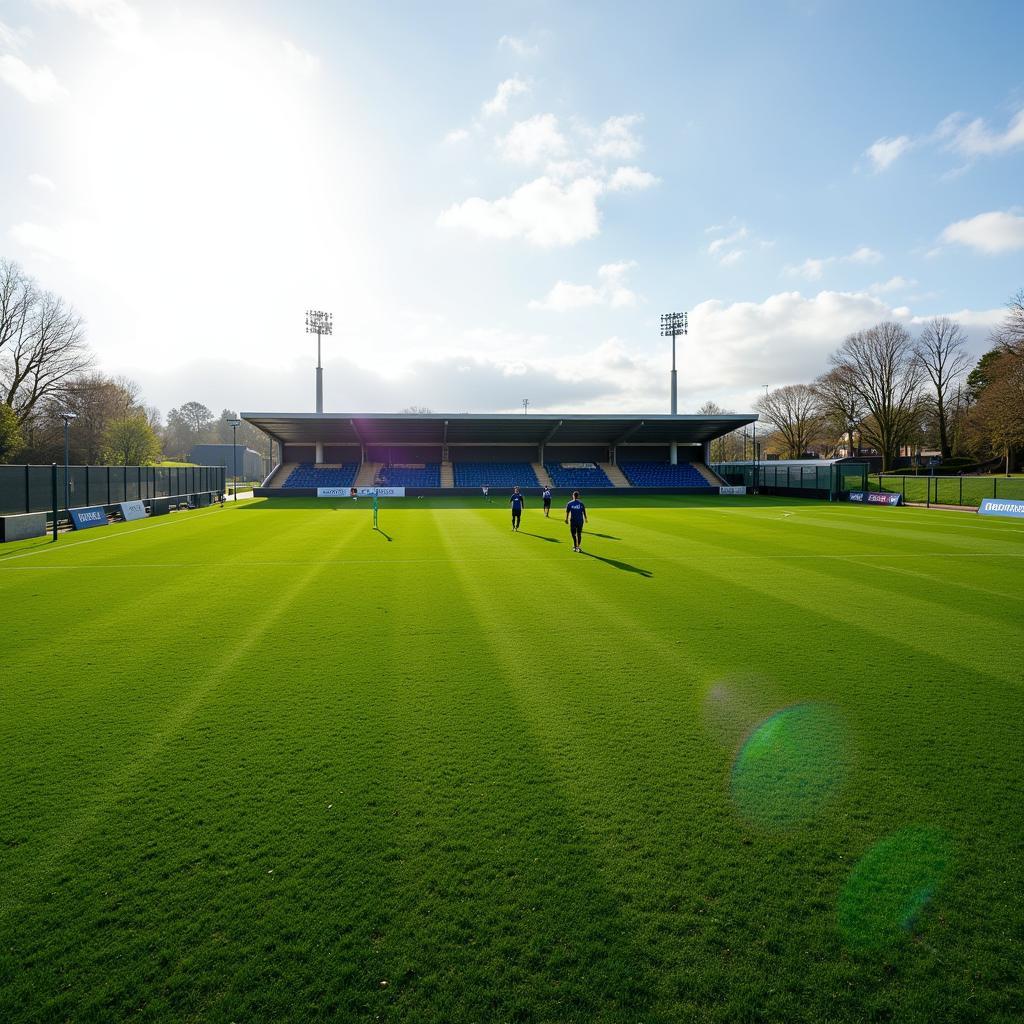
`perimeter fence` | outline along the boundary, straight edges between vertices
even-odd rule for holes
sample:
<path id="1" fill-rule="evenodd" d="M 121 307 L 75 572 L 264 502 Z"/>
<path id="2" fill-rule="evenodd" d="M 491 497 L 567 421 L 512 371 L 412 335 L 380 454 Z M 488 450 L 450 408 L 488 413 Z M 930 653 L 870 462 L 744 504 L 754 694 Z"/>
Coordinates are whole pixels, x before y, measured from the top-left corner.
<path id="1" fill-rule="evenodd" d="M 710 467 L 732 485 L 745 486 L 751 489 L 785 493 L 795 493 L 806 492 L 806 496 L 826 497 L 853 490 L 866 490 L 869 473 L 868 463 L 798 464 L 777 464 L 770 462 L 758 463 L 716 463 Z"/>
<path id="2" fill-rule="evenodd" d="M 109 505 L 132 500 L 182 496 L 206 492 L 219 493 L 224 491 L 226 470 L 219 466 L 158 467 L 153 466 L 71 466 L 68 472 L 70 507 Z M 50 512 L 53 508 L 53 466 L 0 465 L 0 515 L 14 515 L 31 512 Z M 62 508 L 64 500 L 64 466 L 56 467 L 58 500 Z"/>
<path id="3" fill-rule="evenodd" d="M 1024 476 L 909 476 L 897 474 L 872 474 L 869 478 L 869 486 L 864 489 L 902 494 L 904 502 L 955 506 L 978 507 L 984 498 L 1007 498 L 1024 499 Z"/>

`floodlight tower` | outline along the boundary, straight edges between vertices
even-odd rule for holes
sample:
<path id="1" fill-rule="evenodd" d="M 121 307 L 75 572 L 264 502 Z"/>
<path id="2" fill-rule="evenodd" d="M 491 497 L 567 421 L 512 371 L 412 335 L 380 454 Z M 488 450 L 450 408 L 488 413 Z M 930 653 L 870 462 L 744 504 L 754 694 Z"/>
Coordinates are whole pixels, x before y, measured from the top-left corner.
<path id="1" fill-rule="evenodd" d="M 678 415 L 677 402 L 676 339 L 677 335 L 687 336 L 688 330 L 688 312 L 663 314 L 661 318 L 661 336 L 672 336 L 672 358 L 670 411 L 672 416 Z M 670 447 L 670 464 L 677 465 L 677 443 L 673 441 Z"/>
<path id="2" fill-rule="evenodd" d="M 321 357 L 321 337 L 332 335 L 333 317 L 331 313 L 318 310 L 306 310 L 306 332 L 311 334 L 316 333 L 318 342 L 318 357 L 316 371 L 316 413 L 323 413 L 323 371 Z M 316 463 L 324 463 L 324 447 L 322 441 L 316 441 L 315 458 Z"/>
<path id="3" fill-rule="evenodd" d="M 316 371 L 316 412 L 323 413 L 323 371 L 321 359 L 321 336 L 331 336 L 333 317 L 331 313 L 317 310 L 306 310 L 306 333 L 317 334 L 318 344 L 318 357 Z"/>

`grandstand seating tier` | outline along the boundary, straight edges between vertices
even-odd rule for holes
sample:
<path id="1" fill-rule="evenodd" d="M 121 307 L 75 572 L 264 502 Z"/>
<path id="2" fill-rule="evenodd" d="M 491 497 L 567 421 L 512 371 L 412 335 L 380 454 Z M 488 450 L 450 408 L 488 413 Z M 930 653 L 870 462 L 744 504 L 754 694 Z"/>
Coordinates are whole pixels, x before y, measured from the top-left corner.
<path id="1" fill-rule="evenodd" d="M 479 487 L 485 485 L 498 488 L 515 486 L 537 488 L 539 483 L 530 463 L 526 462 L 453 462 L 455 487 Z"/>
<path id="2" fill-rule="evenodd" d="M 422 487 L 437 488 L 441 486 L 440 463 L 428 463 L 421 467 L 399 466 L 383 466 L 377 474 L 378 481 L 381 486 L 400 487 Z"/>
<path id="3" fill-rule="evenodd" d="M 311 463 L 300 463 L 289 475 L 282 486 L 286 488 L 349 487 L 353 485 L 359 468 L 358 464 L 354 463 L 333 467 L 316 466 Z"/>
<path id="4" fill-rule="evenodd" d="M 596 489 L 613 487 L 614 485 L 603 470 L 594 463 L 590 468 L 569 467 L 562 463 L 545 463 L 544 467 L 551 479 L 553 486 L 560 488 L 577 489 Z"/>
<path id="5" fill-rule="evenodd" d="M 709 487 L 708 481 L 691 463 L 681 463 L 677 465 L 655 462 L 644 462 L 626 463 L 620 462 L 619 467 L 634 487 Z"/>

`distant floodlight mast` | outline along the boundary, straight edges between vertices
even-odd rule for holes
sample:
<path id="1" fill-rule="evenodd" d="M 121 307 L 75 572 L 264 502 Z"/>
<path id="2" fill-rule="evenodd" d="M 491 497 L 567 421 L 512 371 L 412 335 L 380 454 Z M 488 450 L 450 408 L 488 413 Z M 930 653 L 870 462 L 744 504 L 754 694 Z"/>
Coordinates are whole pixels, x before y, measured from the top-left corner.
<path id="1" fill-rule="evenodd" d="M 305 324 L 307 333 L 316 334 L 318 341 L 318 352 L 316 372 L 316 412 L 323 413 L 323 377 L 321 355 L 321 336 L 332 336 L 333 322 L 333 313 L 317 310 L 307 310 Z"/>
<path id="2" fill-rule="evenodd" d="M 227 424 L 231 426 L 233 434 L 233 440 L 232 444 L 233 450 L 233 472 L 234 484 L 233 488 L 234 500 L 237 503 L 238 497 L 237 437 L 236 433 L 237 429 L 241 424 L 241 420 L 237 418 L 227 420 Z"/>
<path id="3" fill-rule="evenodd" d="M 672 340 L 671 400 L 671 412 L 673 416 L 677 415 L 677 382 L 676 359 L 676 335 L 686 336 L 688 332 L 688 312 L 662 314 L 661 319 L 661 336 L 671 336 Z"/>

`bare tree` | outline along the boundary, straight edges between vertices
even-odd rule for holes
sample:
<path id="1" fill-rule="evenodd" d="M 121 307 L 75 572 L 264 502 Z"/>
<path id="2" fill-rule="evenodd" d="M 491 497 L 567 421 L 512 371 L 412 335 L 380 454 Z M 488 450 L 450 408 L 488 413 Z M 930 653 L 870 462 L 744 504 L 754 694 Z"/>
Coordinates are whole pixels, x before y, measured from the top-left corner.
<path id="1" fill-rule="evenodd" d="M 967 338 L 959 323 L 946 317 L 935 317 L 925 325 L 914 347 L 915 355 L 931 384 L 934 396 L 930 401 L 934 409 L 940 451 L 943 458 L 949 458 L 952 453 L 949 437 L 950 433 L 950 403 L 953 398 L 956 384 L 964 375 L 971 363 L 965 348 Z"/>
<path id="2" fill-rule="evenodd" d="M 883 471 L 889 469 L 898 456 L 900 446 L 912 436 L 917 428 L 921 401 L 921 386 L 924 370 L 916 356 L 911 336 L 902 325 L 892 322 L 883 322 L 869 329 L 851 334 L 830 358 L 832 366 L 842 370 L 862 400 L 869 414 L 862 422 L 862 436 L 881 454 Z"/>
<path id="3" fill-rule="evenodd" d="M 92 359 L 85 342 L 83 321 L 77 312 L 62 299 L 50 292 L 40 292 L 33 281 L 17 265 L 7 261 L 0 261 L 0 400 L 13 408 L 21 425 L 25 424 L 40 402 L 51 397 L 60 397 L 69 382 L 91 365 Z"/>
<path id="4" fill-rule="evenodd" d="M 799 458 L 820 439 L 823 420 L 816 393 L 813 388 L 805 384 L 797 384 L 781 387 L 769 392 L 757 401 L 755 407 L 766 422 L 777 430 L 782 440 L 786 457 Z"/>
<path id="5" fill-rule="evenodd" d="M 849 373 L 843 368 L 838 366 L 819 377 L 811 385 L 815 392 L 822 415 L 836 436 L 847 434 L 847 451 L 852 456 L 854 449 L 854 431 L 860 424 L 866 412 L 866 407 L 862 398 L 854 386 Z"/>

